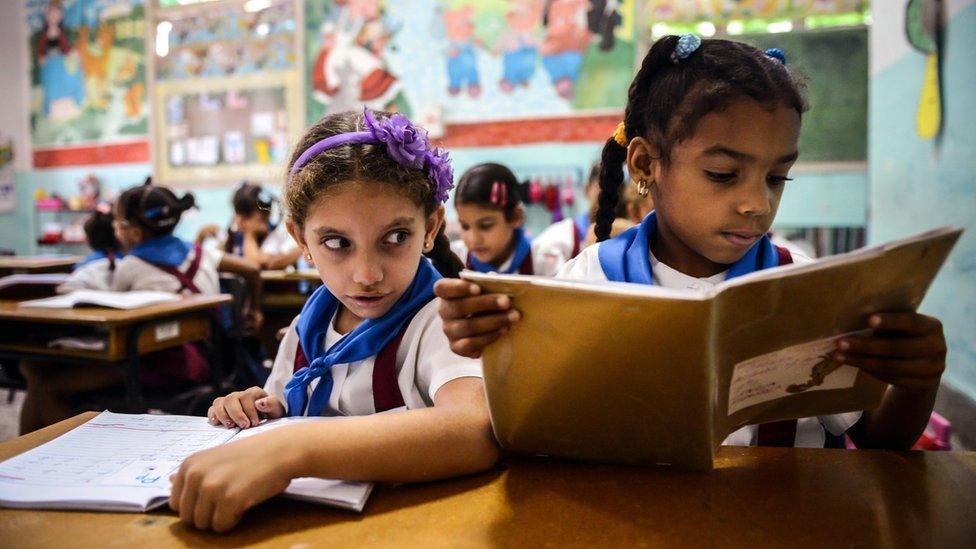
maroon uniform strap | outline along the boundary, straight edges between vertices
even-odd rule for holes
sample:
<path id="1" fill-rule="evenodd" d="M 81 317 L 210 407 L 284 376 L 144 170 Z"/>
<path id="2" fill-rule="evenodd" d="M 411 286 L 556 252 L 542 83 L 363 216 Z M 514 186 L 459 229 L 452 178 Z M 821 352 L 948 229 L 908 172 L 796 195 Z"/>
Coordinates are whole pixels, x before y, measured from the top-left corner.
<path id="1" fill-rule="evenodd" d="M 200 265 L 202 254 L 202 249 L 200 244 L 196 244 L 193 249 L 194 257 L 185 273 L 180 271 L 175 266 L 165 265 L 150 262 L 151 265 L 175 277 L 180 284 L 179 293 L 186 289 L 195 294 L 201 293 L 199 289 L 193 281 L 198 271 Z"/>
<path id="2" fill-rule="evenodd" d="M 398 372 L 396 362 L 396 356 L 406 330 L 410 323 L 407 323 L 396 337 L 386 345 L 376 357 L 374 364 L 372 380 L 374 407 L 376 412 L 380 412 L 401 407 L 405 405 L 398 383 Z M 297 346 L 293 367 L 293 374 L 308 366 L 309 362 L 299 342 Z"/>

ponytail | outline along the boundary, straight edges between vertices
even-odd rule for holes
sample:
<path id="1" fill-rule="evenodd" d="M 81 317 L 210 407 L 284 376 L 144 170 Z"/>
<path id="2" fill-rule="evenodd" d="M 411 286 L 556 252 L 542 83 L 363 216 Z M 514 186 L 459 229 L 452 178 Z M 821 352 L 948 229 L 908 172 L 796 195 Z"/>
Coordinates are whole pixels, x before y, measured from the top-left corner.
<path id="1" fill-rule="evenodd" d="M 194 196 L 190 193 L 186 193 L 181 197 L 177 197 L 169 188 L 151 185 L 148 181 L 147 184 L 128 189 L 121 194 L 118 200 L 120 212 L 127 221 L 134 223 L 147 232 L 150 237 L 166 236 L 172 233 L 183 213 L 196 206 Z"/>
<path id="2" fill-rule="evenodd" d="M 453 252 L 450 246 L 450 242 L 445 233 L 445 227 L 443 223 L 434 239 L 432 251 L 423 254 L 430 259 L 433 265 L 442 276 L 446 278 L 458 278 L 460 272 L 464 267 L 463 263 Z"/>

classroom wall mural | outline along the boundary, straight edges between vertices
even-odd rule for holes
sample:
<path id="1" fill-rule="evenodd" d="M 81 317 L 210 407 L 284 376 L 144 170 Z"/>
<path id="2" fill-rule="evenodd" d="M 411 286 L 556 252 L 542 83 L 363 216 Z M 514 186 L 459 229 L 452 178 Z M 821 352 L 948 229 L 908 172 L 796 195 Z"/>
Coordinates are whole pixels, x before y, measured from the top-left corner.
<path id="1" fill-rule="evenodd" d="M 621 110 L 632 74 L 635 54 L 632 0 L 485 0 L 416 0 L 408 3 L 378 0 L 306 0 L 307 116 L 310 122 L 328 113 L 337 112 L 363 105 L 424 116 L 426 109 L 437 109 L 445 122 L 459 122 L 512 119 L 536 116 L 556 116 L 603 109 Z"/>
<path id="2" fill-rule="evenodd" d="M 148 131 L 148 115 L 145 70 L 145 12 L 143 0 L 27 0 L 31 64 L 31 128 L 35 149 L 63 146 L 93 144 L 145 138 Z"/>
<path id="3" fill-rule="evenodd" d="M 868 2 L 864 0 L 644 0 L 644 13 L 647 18 L 658 21 L 681 22 L 708 21 L 715 24 L 719 24 L 734 20 L 757 18 L 771 19 L 782 18 L 796 18 L 814 15 L 860 12 L 867 7 Z"/>

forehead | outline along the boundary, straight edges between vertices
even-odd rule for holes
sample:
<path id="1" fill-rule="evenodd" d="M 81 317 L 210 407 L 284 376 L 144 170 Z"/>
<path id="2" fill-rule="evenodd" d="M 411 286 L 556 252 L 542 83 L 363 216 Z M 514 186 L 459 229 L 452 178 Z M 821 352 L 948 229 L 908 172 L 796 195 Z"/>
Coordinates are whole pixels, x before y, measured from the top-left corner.
<path id="1" fill-rule="evenodd" d="M 492 208 L 477 204 L 469 203 L 457 203 L 456 208 L 459 218 L 466 222 L 475 222 L 482 219 L 495 217 L 504 218 L 504 213 L 500 210 L 496 208 Z"/>
<path id="2" fill-rule="evenodd" d="M 794 109 L 783 104 L 767 105 L 748 98 L 738 98 L 731 101 L 725 109 L 709 113 L 700 118 L 691 137 L 678 144 L 675 148 L 675 152 L 696 155 L 707 149 L 719 145 L 745 153 L 760 159 L 776 159 L 796 152 L 800 126 L 800 116 Z"/>
<path id="3" fill-rule="evenodd" d="M 382 183 L 354 181 L 336 185 L 333 189 L 317 198 L 309 208 L 305 226 L 313 230 L 325 226 L 343 229 L 381 227 L 400 217 L 423 219 L 423 208 L 416 204 L 406 195 L 390 185 Z"/>

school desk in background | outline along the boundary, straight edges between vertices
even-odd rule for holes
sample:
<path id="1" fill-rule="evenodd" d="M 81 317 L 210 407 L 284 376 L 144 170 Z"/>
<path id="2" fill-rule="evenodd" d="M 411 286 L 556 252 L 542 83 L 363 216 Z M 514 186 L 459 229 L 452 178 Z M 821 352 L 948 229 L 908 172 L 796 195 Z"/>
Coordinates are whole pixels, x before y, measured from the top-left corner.
<path id="1" fill-rule="evenodd" d="M 539 277 L 463 272 L 461 276 L 481 286 L 483 293 L 508 293 L 522 316 L 518 324 L 485 350 L 483 357 L 486 390 L 495 436 L 507 450 L 611 463 L 672 465 L 690 469 L 711 469 L 715 450 L 729 434 L 744 426 L 870 409 L 878 406 L 887 385 L 855 368 L 831 360 L 837 339 L 864 329 L 868 315 L 881 311 L 914 311 L 963 230 L 944 227 L 906 239 L 800 265 L 789 265 L 739 277 L 703 294 L 644 285 L 572 281 Z"/>
<path id="2" fill-rule="evenodd" d="M 221 305 L 230 301 L 227 295 L 194 295 L 131 309 L 101 307 L 47 308 L 24 306 L 18 301 L 0 300 L 0 358 L 16 360 L 36 360 L 66 362 L 82 368 L 93 361 L 117 365 L 125 373 L 125 408 L 129 411 L 146 411 L 146 403 L 139 378 L 140 356 L 188 343 L 208 340 L 221 329 L 216 312 Z M 220 367 L 214 367 L 211 392 L 218 386 L 222 375 Z M 125 293 L 101 292 L 99 294 L 116 294 L 116 299 L 124 299 Z M 216 357 L 211 356 L 211 364 L 220 364 Z M 212 345 L 212 355 L 218 353 L 217 345 Z M 201 400 L 207 397 L 201 392 Z M 59 340 L 61 344 L 51 345 Z"/>
<path id="3" fill-rule="evenodd" d="M 0 256 L 0 277 L 12 274 L 27 274 L 71 272 L 74 265 L 83 257 L 72 255 L 41 255 L 37 256 Z"/>

